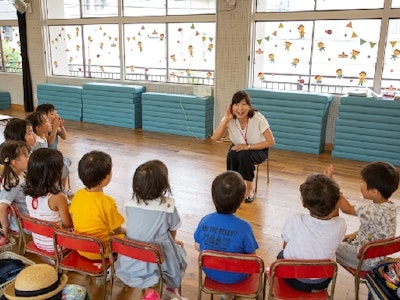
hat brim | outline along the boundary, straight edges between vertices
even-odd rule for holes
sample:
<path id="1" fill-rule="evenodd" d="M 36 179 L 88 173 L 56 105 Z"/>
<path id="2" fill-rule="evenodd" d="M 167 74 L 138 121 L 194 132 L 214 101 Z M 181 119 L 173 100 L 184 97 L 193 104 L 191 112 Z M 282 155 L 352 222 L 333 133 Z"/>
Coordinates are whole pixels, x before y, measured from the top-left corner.
<path id="1" fill-rule="evenodd" d="M 4 292 L 4 296 L 9 300 L 42 300 L 47 299 L 57 294 L 64 288 L 67 283 L 68 279 L 67 275 L 63 274 L 60 280 L 60 282 L 59 286 L 55 290 L 45 294 L 31 297 L 24 297 L 16 296 L 15 293 L 15 280 L 7 286 L 5 287 Z"/>

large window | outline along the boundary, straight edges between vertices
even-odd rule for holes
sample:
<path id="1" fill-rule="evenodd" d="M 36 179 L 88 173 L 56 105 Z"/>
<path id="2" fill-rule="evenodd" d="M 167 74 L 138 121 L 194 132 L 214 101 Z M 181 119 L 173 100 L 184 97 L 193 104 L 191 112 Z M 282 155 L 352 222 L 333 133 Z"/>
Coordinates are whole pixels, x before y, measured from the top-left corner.
<path id="1" fill-rule="evenodd" d="M 163 1 L 127 0 L 112 1 L 90 0 L 65 0 L 63 1 L 47 1 L 48 28 L 51 72 L 54 75 L 148 81 L 212 85 L 215 66 L 215 11 L 216 0 L 167 0 Z"/>
<path id="2" fill-rule="evenodd" d="M 16 10 L 12 4 L 12 2 L 7 0 L 0 0 L 0 72 L 22 73 L 22 61 L 20 47 L 19 30 L 17 24 L 17 17 Z"/>
<path id="3" fill-rule="evenodd" d="M 368 87 L 378 92 L 386 90 L 400 89 L 400 19 L 396 19 L 399 15 L 400 0 L 356 0 L 352 1 L 316 0 L 291 1 L 286 0 L 258 0 L 255 15 L 255 35 L 253 45 L 253 86 L 292 90 L 317 91 L 335 93 L 344 93 L 350 88 Z"/>

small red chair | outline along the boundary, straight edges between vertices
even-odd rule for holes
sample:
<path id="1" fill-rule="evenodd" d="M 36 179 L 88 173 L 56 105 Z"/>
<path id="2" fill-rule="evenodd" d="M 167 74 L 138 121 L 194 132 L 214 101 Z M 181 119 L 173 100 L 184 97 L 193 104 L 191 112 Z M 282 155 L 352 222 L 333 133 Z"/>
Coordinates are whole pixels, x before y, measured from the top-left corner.
<path id="1" fill-rule="evenodd" d="M 21 225 L 22 229 L 31 232 L 51 238 L 53 237 L 53 232 L 60 227 L 56 223 L 42 220 L 30 216 L 25 214 L 20 214 Z M 22 233 L 23 243 L 21 252 L 24 256 L 27 252 L 35 254 L 39 256 L 43 256 L 53 261 L 56 253 L 43 250 L 38 248 L 32 240 L 27 243 L 25 234 Z"/>
<path id="2" fill-rule="evenodd" d="M 58 272 L 67 271 L 71 271 L 88 276 L 101 278 L 104 283 L 103 286 L 103 300 L 106 298 L 106 288 L 107 270 L 111 267 L 111 263 L 108 257 L 106 257 L 106 249 L 107 245 L 104 245 L 101 240 L 95 237 L 57 229 L 53 234 L 54 249 L 58 249 L 60 248 L 72 250 L 67 253 L 59 252 L 55 255 L 56 261 L 56 269 Z M 101 258 L 100 260 L 91 260 L 79 254 L 78 251 L 89 252 L 99 254 Z"/>
<path id="3" fill-rule="evenodd" d="M 360 269 L 365 259 L 375 258 L 380 257 L 385 257 L 395 253 L 400 252 L 400 236 L 397 237 L 389 238 L 385 239 L 372 241 L 363 245 L 360 249 L 357 256 L 359 260 L 359 263 L 356 269 L 346 266 L 342 265 L 342 267 L 352 274 L 355 279 L 355 294 L 356 300 L 360 299 L 359 298 L 359 290 L 360 282 L 365 283 L 365 279 L 366 275 L 370 273 L 369 271 L 364 271 Z"/>
<path id="4" fill-rule="evenodd" d="M 161 265 L 163 262 L 163 256 L 161 251 L 158 247 L 153 244 L 142 242 L 116 236 L 113 236 L 109 242 L 110 255 L 111 267 L 111 279 L 110 296 L 112 293 L 112 289 L 114 281 L 114 276 L 115 272 L 114 265 L 114 259 L 117 254 L 123 255 L 131 258 L 150 263 L 156 264 L 158 268 L 159 282 L 159 292 L 161 296 L 163 289 L 163 285 Z"/>
<path id="5" fill-rule="evenodd" d="M 199 273 L 198 286 L 198 300 L 201 300 L 202 292 L 209 294 L 211 294 L 211 300 L 214 294 L 225 294 L 230 296 L 234 296 L 246 298 L 261 299 L 265 299 L 265 271 L 264 262 L 261 257 L 253 254 L 242 254 L 222 252 L 207 250 L 200 252 L 198 259 L 198 269 Z M 221 271 L 243 273 L 248 273 L 249 277 L 245 280 L 236 284 L 224 284 L 214 281 L 206 276 L 203 280 L 203 268 L 207 268 Z"/>
<path id="6" fill-rule="evenodd" d="M 312 300 L 333 299 L 338 269 L 336 262 L 329 260 L 306 260 L 284 259 L 279 259 L 271 264 L 268 274 L 268 282 L 269 286 L 268 299 L 307 299 Z M 286 283 L 285 278 L 332 278 L 330 285 L 330 291 L 328 294 L 328 289 L 316 292 L 305 292 L 294 289 Z"/>

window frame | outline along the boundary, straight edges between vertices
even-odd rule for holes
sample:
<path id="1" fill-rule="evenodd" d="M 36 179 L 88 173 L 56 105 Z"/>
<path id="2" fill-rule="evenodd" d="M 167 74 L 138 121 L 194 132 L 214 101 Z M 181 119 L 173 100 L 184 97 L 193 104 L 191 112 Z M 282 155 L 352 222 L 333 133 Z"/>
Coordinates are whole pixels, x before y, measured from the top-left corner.
<path id="1" fill-rule="evenodd" d="M 400 8 L 391 8 L 391 0 L 384 0 L 384 6 L 382 9 L 354 10 L 305 11 L 287 12 L 256 12 L 256 5 L 254 5 L 253 9 L 252 32 L 255 33 L 256 22 L 266 22 L 270 21 L 279 22 L 283 20 L 288 21 L 306 21 L 329 20 L 343 20 L 366 19 L 380 19 L 381 21 L 380 36 L 378 44 L 377 56 L 383 59 L 378 59 L 375 66 L 375 75 L 373 80 L 372 89 L 379 94 L 382 89 L 381 85 L 384 63 L 384 56 L 389 23 L 389 19 L 399 19 L 400 13 Z M 256 36 L 253 34 L 250 41 L 251 49 L 251 64 L 249 67 L 249 77 L 250 85 L 253 86 L 256 79 L 254 75 L 256 43 Z M 307 91 L 310 91 L 310 83 L 307 88 Z M 311 79 L 311 74 L 309 74 L 309 79 Z"/>
<path id="2" fill-rule="evenodd" d="M 162 24 L 179 23 L 215 23 L 215 38 L 217 27 L 217 13 L 213 14 L 202 14 L 154 16 L 142 16 L 138 17 L 132 16 L 123 16 L 122 5 L 122 0 L 118 0 L 118 16 L 106 17 L 75 18 L 73 19 L 49 19 L 45 15 L 44 26 L 44 41 L 46 50 L 46 54 L 45 56 L 47 68 L 46 67 L 47 76 L 52 76 L 57 77 L 61 75 L 54 75 L 52 71 L 50 37 L 50 32 L 49 28 L 52 26 L 77 26 L 105 24 L 117 24 L 118 28 L 119 58 L 120 56 L 120 79 L 113 79 L 120 81 L 138 81 L 134 80 L 126 79 L 127 67 L 125 64 L 125 52 L 124 41 L 125 43 L 124 28 L 124 24 L 138 24 L 155 23 Z M 170 82 L 167 77 L 165 81 L 147 81 L 150 82 L 157 82 L 165 84 L 177 82 Z M 96 79 L 96 77 L 77 77 L 69 76 L 72 78 L 92 78 Z M 185 84 L 189 84 L 199 85 L 198 83 L 182 82 Z M 169 68 L 168 62 L 166 65 L 167 72 Z M 215 73 L 215 63 L 213 72 Z M 138 80 L 142 82 L 147 80 Z M 44 5 L 47 6 L 46 0 Z M 47 10 L 46 6 L 45 11 Z"/>

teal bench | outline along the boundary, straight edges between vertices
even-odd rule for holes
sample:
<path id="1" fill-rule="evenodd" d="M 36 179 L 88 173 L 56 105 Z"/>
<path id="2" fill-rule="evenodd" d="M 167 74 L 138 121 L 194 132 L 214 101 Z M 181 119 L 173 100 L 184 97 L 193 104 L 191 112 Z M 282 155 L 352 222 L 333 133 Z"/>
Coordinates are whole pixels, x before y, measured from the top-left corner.
<path id="1" fill-rule="evenodd" d="M 213 97 L 198 97 L 190 95 L 161 93 L 148 92 L 142 94 L 142 114 L 143 130 L 200 138 L 207 138 L 213 133 L 214 101 Z"/>
<path id="2" fill-rule="evenodd" d="M 88 83 L 83 84 L 82 99 L 83 106 L 82 119 L 85 122 L 122 127 L 135 129 L 142 127 L 141 95 L 145 90 L 144 86 L 127 85 L 123 84 L 101 83 Z"/>
<path id="3" fill-rule="evenodd" d="M 0 109 L 9 109 L 11 106 L 11 97 L 9 92 L 4 91 L 0 91 Z"/>
<path id="4" fill-rule="evenodd" d="M 324 151 L 328 111 L 333 95 L 321 93 L 309 93 L 297 91 L 284 91 L 256 88 L 248 88 L 244 90 L 250 95 L 253 107 L 260 111 L 267 119 L 270 125 L 275 138 L 275 144 L 274 148 L 279 149 L 305 153 L 318 154 Z"/>
<path id="5" fill-rule="evenodd" d="M 332 152 L 332 156 L 342 158 L 368 162 L 375 161 L 386 161 L 396 166 L 400 166 L 400 157 L 399 153 L 400 145 L 400 101 L 394 100 L 383 100 L 379 98 L 370 98 L 362 97 L 349 96 L 342 97 L 339 107 L 339 115 L 336 121 L 334 150 Z"/>
<path id="6" fill-rule="evenodd" d="M 60 116 L 64 119 L 68 120 L 81 121 L 82 119 L 82 87 L 78 86 L 61 85 L 57 84 L 50 84 L 45 83 L 37 85 L 37 91 L 38 105 L 47 103 L 52 104 L 55 106 Z"/>

